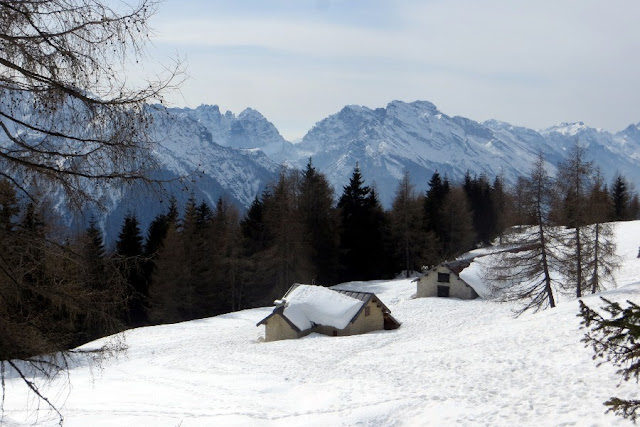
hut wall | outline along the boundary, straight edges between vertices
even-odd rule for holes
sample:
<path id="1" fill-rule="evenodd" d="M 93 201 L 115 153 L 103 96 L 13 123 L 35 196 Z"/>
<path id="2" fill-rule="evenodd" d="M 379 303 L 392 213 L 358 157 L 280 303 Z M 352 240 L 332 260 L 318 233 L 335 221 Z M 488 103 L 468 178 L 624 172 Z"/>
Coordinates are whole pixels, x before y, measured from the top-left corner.
<path id="1" fill-rule="evenodd" d="M 299 335 L 283 317 L 277 314 L 267 319 L 265 326 L 265 341 L 273 341 L 287 339 L 294 339 L 299 337 Z"/>
<path id="2" fill-rule="evenodd" d="M 419 279 L 417 286 L 417 297 L 446 297 L 463 299 L 467 300 L 477 298 L 478 296 L 474 289 L 461 279 L 454 273 L 445 266 L 440 265 L 432 269 L 424 276 Z"/>

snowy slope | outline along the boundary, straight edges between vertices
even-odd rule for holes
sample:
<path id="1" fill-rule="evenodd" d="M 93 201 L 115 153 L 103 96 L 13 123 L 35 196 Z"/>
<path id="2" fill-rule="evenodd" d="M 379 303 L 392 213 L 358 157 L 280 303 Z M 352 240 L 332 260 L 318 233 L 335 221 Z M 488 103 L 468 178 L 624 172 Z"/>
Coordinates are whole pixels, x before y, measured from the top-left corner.
<path id="1" fill-rule="evenodd" d="M 515 426 L 588 425 L 593 426 L 632 425 L 627 421 L 605 413 L 602 403 L 612 395 L 637 398 L 637 384 L 621 383 L 612 366 L 596 367 L 591 350 L 582 347 L 577 301 L 566 301 L 555 309 L 513 318 L 510 305 L 481 299 L 471 301 L 431 298 L 413 299 L 417 286 L 409 280 L 348 283 L 344 287 L 376 293 L 403 324 L 399 329 L 349 337 L 330 337 L 314 334 L 300 340 L 262 342 L 263 328 L 254 325 L 272 311 L 272 307 L 241 311 L 204 320 L 127 331 L 128 353 L 105 363 L 100 371 L 81 364 L 70 371 L 71 386 L 58 393 L 57 384 L 47 391 L 63 408 L 67 426 L 116 426 L 289 425 L 298 426 L 365 425 L 449 426 L 462 425 Z M 640 261 L 637 256 L 640 221 L 617 225 L 618 252 L 625 261 L 617 274 L 618 288 L 603 294 L 616 301 L 640 299 Z M 8 381 L 5 425 L 36 421 L 33 414 L 36 407 L 18 379 Z M 41 410 L 37 422 L 50 426 L 56 421 Z M 598 296 L 588 296 L 584 302 L 593 306 L 599 304 Z"/>
<path id="2" fill-rule="evenodd" d="M 190 117 L 161 110 L 155 116 L 153 125 L 156 139 L 159 143 L 155 154 L 161 164 L 173 172 L 182 176 L 192 174 L 209 177 L 215 180 L 233 199 L 241 205 L 248 206 L 263 187 L 266 180 L 272 178 L 279 167 L 259 150 L 241 149 L 236 149 L 220 145 L 206 127 L 199 122 Z"/>

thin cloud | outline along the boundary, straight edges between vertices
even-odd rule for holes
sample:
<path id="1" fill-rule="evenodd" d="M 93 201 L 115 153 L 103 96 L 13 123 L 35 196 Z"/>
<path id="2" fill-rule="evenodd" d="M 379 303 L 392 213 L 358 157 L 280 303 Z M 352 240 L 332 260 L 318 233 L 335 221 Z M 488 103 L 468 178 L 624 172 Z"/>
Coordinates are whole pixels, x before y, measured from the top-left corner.
<path id="1" fill-rule="evenodd" d="M 379 107 L 394 99 L 434 101 L 446 114 L 457 114 L 480 120 L 494 118 L 539 129 L 561 121 L 582 120 L 591 125 L 616 130 L 640 119 L 636 98 L 640 83 L 640 27 L 635 22 L 640 13 L 640 2 L 624 0 L 603 1 L 585 0 L 518 2 L 503 0 L 446 0 L 386 2 L 340 1 L 275 2 L 272 8 L 254 1 L 239 0 L 221 10 L 226 2 L 211 2 L 197 10 L 171 8 L 171 15 L 164 16 L 161 5 L 157 23 L 158 37 L 153 41 L 160 50 L 177 50 L 187 55 L 191 80 L 183 88 L 182 104 L 214 103 L 237 112 L 248 105 L 259 110 L 290 138 L 349 103 Z"/>

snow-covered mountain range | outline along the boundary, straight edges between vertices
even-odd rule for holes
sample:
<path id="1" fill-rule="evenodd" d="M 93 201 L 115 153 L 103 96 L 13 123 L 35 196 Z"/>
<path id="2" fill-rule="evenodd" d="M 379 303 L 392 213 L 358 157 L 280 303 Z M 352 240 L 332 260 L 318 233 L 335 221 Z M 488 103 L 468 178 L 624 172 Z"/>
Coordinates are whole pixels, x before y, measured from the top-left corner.
<path id="1" fill-rule="evenodd" d="M 286 141 L 272 124 L 256 111 L 248 108 L 237 116 L 229 112 L 222 114 L 218 106 L 201 106 L 195 109 L 172 109 L 168 112 L 182 121 L 189 119 L 205 128 L 215 144 L 238 149 L 258 149 L 265 153 L 273 163 L 303 168 L 311 157 L 318 169 L 326 174 L 338 194 L 347 182 L 357 161 L 367 184 L 374 185 L 384 205 L 389 206 L 399 180 L 404 170 L 408 170 L 418 190 L 427 190 L 427 183 L 434 171 L 445 174 L 453 181 L 461 180 L 468 170 L 472 175 L 485 173 L 490 179 L 501 173 L 508 183 L 512 183 L 521 175 L 527 173 L 539 152 L 544 154 L 552 173 L 569 148 L 577 142 L 587 148 L 587 157 L 601 167 L 604 177 L 610 182 L 616 173 L 621 173 L 633 183 L 640 184 L 640 124 L 634 124 L 615 134 L 599 129 L 591 128 L 582 123 L 563 123 L 545 130 L 538 131 L 494 120 L 480 123 L 460 116 L 449 116 L 439 111 L 435 105 L 426 101 L 405 102 L 392 100 L 385 108 L 370 109 L 366 107 L 351 105 L 320 121 L 296 145 Z"/>
<path id="2" fill-rule="evenodd" d="M 608 181 L 619 171 L 634 183 L 640 183 L 640 124 L 631 126 L 616 134 L 588 127 L 581 123 L 564 123 L 542 131 L 537 131 L 493 120 L 481 123 L 459 116 L 450 117 L 438 110 L 434 104 L 423 101 L 408 103 L 394 100 L 384 108 L 371 109 L 358 106 L 349 106 L 319 122 L 305 135 L 301 143 L 295 146 L 298 153 L 297 165 L 302 166 L 311 155 L 315 164 L 328 175 L 331 182 L 339 189 L 345 184 L 357 160 L 367 183 L 375 183 L 384 205 L 389 205 L 398 182 L 405 169 L 409 171 L 418 190 L 426 189 L 428 180 L 435 170 L 455 181 L 462 179 L 467 170 L 473 175 L 484 173 L 491 179 L 501 173 L 507 182 L 514 183 L 518 176 L 528 172 L 539 151 L 543 152 L 552 173 L 564 154 L 576 141 L 587 148 L 587 156 L 599 165 Z"/>
<path id="3" fill-rule="evenodd" d="M 545 130 L 538 131 L 494 120 L 480 123 L 460 116 L 449 116 L 439 111 L 434 104 L 424 101 L 407 102 L 392 101 L 384 109 L 350 105 L 320 121 L 296 144 L 285 140 L 273 124 L 257 111 L 249 108 L 237 115 L 228 111 L 223 113 L 218 106 L 203 105 L 193 109 L 156 107 L 153 130 L 159 142 L 155 155 L 161 166 L 159 176 L 166 179 L 189 176 L 170 190 L 182 204 L 193 193 L 198 201 L 204 200 L 213 205 L 218 197 L 226 197 L 242 208 L 248 206 L 270 180 L 275 179 L 280 166 L 303 168 L 311 157 L 318 169 L 327 175 L 338 197 L 358 161 L 367 185 L 374 185 L 383 204 L 388 207 L 404 170 L 408 170 L 418 191 L 426 190 L 428 181 L 435 170 L 455 181 L 461 180 L 468 170 L 472 175 L 485 173 L 490 179 L 501 173 L 509 184 L 515 182 L 518 176 L 527 173 L 538 153 L 543 152 L 552 173 L 569 148 L 577 142 L 587 147 L 587 157 L 598 163 L 608 183 L 619 172 L 637 186 L 640 182 L 640 123 L 631 125 L 615 134 L 578 123 L 563 123 Z M 153 196 L 139 197 L 122 190 L 105 191 L 106 212 L 102 214 L 104 229 L 111 240 L 115 238 L 125 212 L 134 210 L 144 228 L 164 207 Z"/>

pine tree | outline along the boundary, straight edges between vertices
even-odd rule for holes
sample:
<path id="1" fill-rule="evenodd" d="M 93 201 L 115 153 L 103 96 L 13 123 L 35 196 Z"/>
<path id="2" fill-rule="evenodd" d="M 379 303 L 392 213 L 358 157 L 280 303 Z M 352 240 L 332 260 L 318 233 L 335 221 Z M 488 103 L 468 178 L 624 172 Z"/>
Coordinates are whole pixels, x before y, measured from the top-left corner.
<path id="1" fill-rule="evenodd" d="M 496 214 L 492 198 L 492 190 L 487 177 L 484 175 L 471 179 L 469 172 L 467 172 L 463 186 L 466 194 L 470 209 L 472 213 L 476 242 L 488 245 L 496 234 Z"/>
<path id="2" fill-rule="evenodd" d="M 150 318 L 155 323 L 175 322 L 206 317 L 222 312 L 218 305 L 224 300 L 217 288 L 216 268 L 218 268 L 216 254 L 216 242 L 212 241 L 214 213 L 204 200 L 197 204 L 193 194 L 186 203 L 182 220 L 177 221 L 177 210 L 173 202 L 164 217 L 167 227 L 166 235 L 155 259 L 155 272 L 150 290 Z"/>
<path id="3" fill-rule="evenodd" d="M 86 234 L 86 252 L 89 257 L 96 259 L 100 259 L 104 258 L 105 254 L 104 241 L 102 232 L 97 226 L 97 222 L 94 216 L 90 220 L 89 225 L 85 232 Z"/>
<path id="4" fill-rule="evenodd" d="M 507 210 L 507 224 L 510 226 L 522 226 L 535 224 L 537 220 L 533 214 L 532 210 L 527 208 L 530 204 L 528 187 L 530 183 L 526 177 L 520 176 L 516 181 L 516 183 L 510 192 L 510 196 L 512 201 Z"/>
<path id="5" fill-rule="evenodd" d="M 116 244 L 116 255 L 121 271 L 127 282 L 128 286 L 128 295 L 129 301 L 126 316 L 129 325 L 134 326 L 140 326 L 145 324 L 147 319 L 146 310 L 148 294 L 147 284 L 144 274 L 143 246 L 142 242 L 143 240 L 137 218 L 134 213 L 128 213 L 125 217 L 122 228 L 119 234 Z"/>
<path id="6" fill-rule="evenodd" d="M 637 193 L 633 194 L 633 195 L 629 204 L 629 218 L 632 220 L 636 220 L 640 219 L 640 200 Z"/>
<path id="7" fill-rule="evenodd" d="M 590 308 L 580 300 L 580 306 L 581 328 L 588 330 L 582 340 L 586 346 L 593 349 L 595 358 L 604 359 L 601 363 L 608 362 L 619 368 L 617 372 L 625 382 L 633 378 L 637 382 L 640 378 L 640 306 L 628 300 L 626 308 L 618 303 L 601 298 L 606 304 L 602 309 L 606 314 L 605 316 Z M 640 413 L 640 400 L 634 399 L 622 399 L 615 396 L 603 403 L 608 407 L 607 411 L 631 420 L 635 423 Z"/>
<path id="8" fill-rule="evenodd" d="M 394 257 L 393 244 L 391 237 L 390 222 L 387 214 L 384 210 L 379 200 L 375 187 L 372 187 L 370 192 L 366 200 L 366 204 L 368 213 L 366 227 L 369 231 L 364 237 L 364 244 L 369 250 L 368 256 L 364 258 L 368 264 L 366 267 L 367 274 L 365 280 L 391 278 L 397 271 L 395 267 L 399 261 Z"/>
<path id="9" fill-rule="evenodd" d="M 269 238 L 264 220 L 264 205 L 263 201 L 256 197 L 249 208 L 245 216 L 241 222 L 241 227 L 243 238 L 243 248 L 246 257 L 250 257 L 266 249 Z M 271 196 L 267 194 L 262 198 L 268 198 Z"/>
<path id="10" fill-rule="evenodd" d="M 213 216 L 213 212 L 209 206 L 205 201 L 202 201 L 201 204 L 196 207 L 196 220 L 197 224 L 202 226 L 210 222 Z"/>
<path id="11" fill-rule="evenodd" d="M 191 318 L 191 308 L 187 306 L 193 300 L 188 292 L 190 280 L 190 272 L 184 248 L 184 241 L 178 230 L 178 226 L 175 222 L 168 229 L 164 241 L 164 245 L 159 249 L 156 261 L 156 266 L 153 278 L 153 285 L 149 291 L 149 320 L 154 324 L 180 322 Z"/>
<path id="12" fill-rule="evenodd" d="M 20 253 L 20 264 L 25 270 L 24 280 L 38 286 L 43 286 L 46 279 L 45 264 L 44 260 L 46 248 L 44 224 L 40 213 L 33 202 L 29 202 L 27 205 L 19 226 L 19 231 L 21 235 L 20 240 L 23 244 L 19 251 Z"/>
<path id="13" fill-rule="evenodd" d="M 337 204 L 341 217 L 340 240 L 341 255 L 340 259 L 342 274 L 339 281 L 362 280 L 366 277 L 366 260 L 369 248 L 365 247 L 364 242 L 366 233 L 370 232 L 366 226 L 367 220 L 366 199 L 370 191 L 369 187 L 365 186 L 358 165 L 356 165 L 348 185 L 343 188 L 343 192 Z"/>
<path id="14" fill-rule="evenodd" d="M 338 221 L 333 204 L 334 193 L 325 176 L 314 168 L 310 159 L 302 174 L 298 208 L 304 227 L 304 238 L 310 249 L 310 257 L 309 262 L 313 270 L 314 283 L 331 286 L 336 283 L 337 273 L 339 262 L 339 251 Z"/>
<path id="15" fill-rule="evenodd" d="M 472 214 L 465 193 L 462 188 L 454 187 L 448 193 L 444 201 L 441 216 L 442 253 L 444 258 L 449 259 L 472 249 L 475 239 Z"/>
<path id="16" fill-rule="evenodd" d="M 143 246 L 142 242 L 143 240 L 139 226 L 138 219 L 134 213 L 129 212 L 124 218 L 123 225 L 118 237 L 116 244 L 116 251 L 117 255 L 130 258 L 133 257 L 139 257 L 143 252 Z"/>
<path id="17" fill-rule="evenodd" d="M 185 249 L 186 261 L 189 268 L 188 282 L 185 283 L 187 290 L 187 305 L 189 313 L 188 319 L 195 319 L 209 317 L 214 312 L 214 308 L 219 302 L 220 296 L 211 280 L 216 266 L 212 264 L 211 256 L 216 243 L 211 238 L 213 211 L 205 201 L 201 201 L 199 205 L 195 205 L 192 200 L 188 205 L 185 213 L 182 232 L 183 244 Z"/>
<path id="18" fill-rule="evenodd" d="M 422 213 L 421 204 L 424 205 L 424 201 L 417 197 L 414 187 L 410 179 L 409 173 L 405 171 L 396 191 L 391 210 L 390 215 L 391 230 L 394 242 L 395 249 L 399 259 L 402 260 L 400 269 L 404 269 L 406 273 L 406 277 L 409 277 L 411 271 L 420 271 L 425 256 L 422 252 L 426 238 L 426 234 L 421 223 Z"/>
<path id="19" fill-rule="evenodd" d="M 439 173 L 435 171 L 428 184 L 429 186 L 424 203 L 424 215 L 425 231 L 429 232 L 430 231 L 434 232 L 438 237 L 442 238 L 441 231 L 441 213 L 444 201 L 450 189 L 449 183 L 447 179 L 442 180 Z"/>
<path id="20" fill-rule="evenodd" d="M 126 284 L 115 263 L 106 256 L 102 232 L 98 227 L 95 218 L 91 218 L 89 225 L 83 234 L 79 238 L 77 243 L 81 262 L 73 264 L 77 267 L 73 274 L 78 277 L 84 288 L 89 293 L 91 310 L 87 310 L 79 319 L 81 333 L 76 344 L 77 345 L 124 330 L 124 325 L 120 318 L 123 307 L 126 307 L 126 297 L 125 292 Z"/>
<path id="21" fill-rule="evenodd" d="M 177 226 L 178 214 L 176 198 L 172 197 L 168 208 L 167 213 L 157 215 L 151 223 L 150 223 L 144 247 L 144 255 L 152 261 L 163 245 L 167 232 L 171 226 Z"/>
<path id="22" fill-rule="evenodd" d="M 273 286 L 266 272 L 266 253 L 272 241 L 272 237 L 267 227 L 264 216 L 264 204 L 263 200 L 267 200 L 272 196 L 267 190 L 260 198 L 255 198 L 240 224 L 242 236 L 242 257 L 245 262 L 245 272 L 247 276 L 244 294 L 245 293 L 248 306 L 263 306 L 272 303 L 271 299 Z"/>
<path id="23" fill-rule="evenodd" d="M 619 173 L 614 179 L 611 191 L 612 211 L 612 221 L 624 221 L 629 219 L 628 209 L 629 207 L 630 197 L 627 180 Z"/>
<path id="24" fill-rule="evenodd" d="M 311 249 L 308 242 L 305 238 L 303 219 L 298 208 L 299 199 L 298 188 L 298 176 L 296 172 L 288 173 L 282 169 L 278 181 L 271 187 L 270 196 L 264 199 L 264 218 L 267 232 L 270 237 L 270 244 L 262 259 L 264 263 L 266 276 L 270 278 L 273 285 L 273 298 L 283 295 L 290 286 L 296 282 L 311 283 L 314 274 L 310 261 Z"/>
<path id="25" fill-rule="evenodd" d="M 216 204 L 216 208 L 211 221 L 211 230 L 210 239 L 214 244 L 210 253 L 210 260 L 214 267 L 211 271 L 212 275 L 210 281 L 212 294 L 214 298 L 210 307 L 212 315 L 239 310 L 247 307 L 248 300 L 246 290 L 247 278 L 245 261 L 242 257 L 241 232 L 239 221 L 239 213 L 237 209 L 223 198 L 219 198 Z"/>
<path id="26" fill-rule="evenodd" d="M 151 312 L 151 298 L 152 294 L 158 295 L 153 290 L 156 281 L 159 280 L 157 272 L 159 255 L 164 247 L 166 239 L 170 229 L 176 230 L 178 226 L 178 217 L 177 202 L 175 198 L 171 197 L 167 213 L 157 215 L 150 224 L 144 246 L 143 272 L 149 298 L 149 307 L 148 311 Z M 160 322 L 159 317 L 155 316 L 154 322 Z M 154 317 L 150 313 L 148 318 Z"/>
<path id="27" fill-rule="evenodd" d="M 422 247 L 422 251 L 424 258 L 424 262 L 428 265 L 435 265 L 445 259 L 444 252 L 443 242 L 446 237 L 443 225 L 444 216 L 443 211 L 444 203 L 450 190 L 450 184 L 447 178 L 441 179 L 440 174 L 436 171 L 432 176 L 428 184 L 429 188 L 424 199 L 423 227 L 426 232 Z"/>
<path id="28" fill-rule="evenodd" d="M 105 267 L 104 263 L 105 251 L 102 232 L 98 229 L 95 217 L 92 217 L 81 241 L 81 253 L 86 269 L 86 275 L 85 280 L 89 288 L 94 289 L 100 289 L 102 281 L 104 279 Z"/>
<path id="29" fill-rule="evenodd" d="M 0 179 L 0 230 L 9 233 L 15 229 L 16 224 L 14 220 L 20 211 L 20 209 L 15 190 L 8 180 L 4 179 Z"/>
<path id="30" fill-rule="evenodd" d="M 378 275 L 387 270 L 386 261 L 383 256 L 384 246 L 383 238 L 384 216 L 375 193 L 365 184 L 357 164 L 348 185 L 343 188 L 343 193 L 337 205 L 341 217 L 340 239 L 342 275 L 339 281 L 364 280 L 369 280 L 381 277 Z"/>
<path id="31" fill-rule="evenodd" d="M 197 206 L 195 197 L 192 193 L 186 202 L 184 209 L 184 214 L 179 228 L 181 233 L 192 233 L 196 228 L 198 222 L 197 219 Z"/>
<path id="32" fill-rule="evenodd" d="M 364 182 L 358 165 L 356 165 L 353 172 L 348 185 L 343 188 L 343 193 L 339 200 L 338 207 L 345 209 L 348 211 L 347 213 L 355 212 L 364 207 L 366 199 L 371 190 L 368 186 L 364 186 Z"/>

